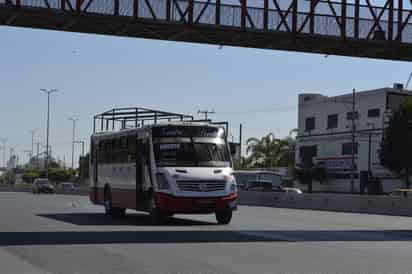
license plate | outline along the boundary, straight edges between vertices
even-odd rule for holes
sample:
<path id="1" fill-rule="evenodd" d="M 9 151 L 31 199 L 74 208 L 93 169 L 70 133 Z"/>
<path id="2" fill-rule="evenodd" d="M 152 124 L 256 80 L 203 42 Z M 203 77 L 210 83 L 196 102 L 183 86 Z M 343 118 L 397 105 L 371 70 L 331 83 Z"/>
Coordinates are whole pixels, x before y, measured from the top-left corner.
<path id="1" fill-rule="evenodd" d="M 215 203 L 213 201 L 205 200 L 197 200 L 196 202 L 197 204 L 206 205 L 211 205 Z"/>

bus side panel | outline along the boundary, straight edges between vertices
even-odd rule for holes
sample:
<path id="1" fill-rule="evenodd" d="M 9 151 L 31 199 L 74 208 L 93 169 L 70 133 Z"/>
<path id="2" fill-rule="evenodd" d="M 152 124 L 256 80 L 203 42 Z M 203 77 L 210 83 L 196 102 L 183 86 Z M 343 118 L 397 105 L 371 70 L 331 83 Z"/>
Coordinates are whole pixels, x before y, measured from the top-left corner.
<path id="1" fill-rule="evenodd" d="M 102 205 L 104 200 L 104 190 L 100 188 L 96 187 L 90 187 L 89 196 L 90 200 L 93 204 Z"/>
<path id="2" fill-rule="evenodd" d="M 125 189 L 113 188 L 112 191 L 113 206 L 116 207 L 132 209 L 136 209 L 136 199 L 135 190 L 133 189 Z"/>

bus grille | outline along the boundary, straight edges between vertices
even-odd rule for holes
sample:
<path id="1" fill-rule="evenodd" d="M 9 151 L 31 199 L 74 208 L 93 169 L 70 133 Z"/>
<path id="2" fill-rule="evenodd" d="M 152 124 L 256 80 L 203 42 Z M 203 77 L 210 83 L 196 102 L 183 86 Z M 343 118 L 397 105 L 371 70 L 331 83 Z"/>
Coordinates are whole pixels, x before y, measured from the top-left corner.
<path id="1" fill-rule="evenodd" d="M 206 192 L 221 191 L 225 190 L 226 182 L 222 180 L 216 180 L 214 181 L 177 181 L 177 185 L 179 189 L 183 191 L 202 192 Z"/>

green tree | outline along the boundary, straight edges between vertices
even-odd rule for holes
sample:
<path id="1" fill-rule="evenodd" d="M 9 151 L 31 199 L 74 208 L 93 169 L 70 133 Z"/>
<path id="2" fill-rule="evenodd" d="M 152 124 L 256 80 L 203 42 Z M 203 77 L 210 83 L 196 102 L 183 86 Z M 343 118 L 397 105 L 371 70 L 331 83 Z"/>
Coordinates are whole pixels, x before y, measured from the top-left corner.
<path id="1" fill-rule="evenodd" d="M 24 173 L 22 178 L 24 182 L 29 183 L 33 183 L 33 182 L 35 179 L 40 177 L 40 172 L 36 170 L 26 170 Z"/>
<path id="2" fill-rule="evenodd" d="M 406 99 L 397 112 L 396 110 L 390 119 L 388 127 L 386 130 L 379 154 L 382 165 L 401 176 L 404 176 L 406 189 L 410 187 L 409 174 L 412 167 L 412 99 Z"/>
<path id="3" fill-rule="evenodd" d="M 279 166 L 288 166 L 292 158 L 291 149 L 294 145 L 291 145 L 289 138 L 281 139 L 275 138 L 274 133 L 270 133 L 260 138 L 249 138 L 246 143 L 247 145 L 246 152 L 251 155 L 249 157 L 250 163 L 250 167 L 258 167 L 267 168 Z"/>
<path id="4" fill-rule="evenodd" d="M 60 182 L 68 181 L 71 177 L 73 175 L 73 171 L 69 169 L 57 168 L 50 168 L 49 171 L 49 178 L 51 181 L 59 183 Z"/>

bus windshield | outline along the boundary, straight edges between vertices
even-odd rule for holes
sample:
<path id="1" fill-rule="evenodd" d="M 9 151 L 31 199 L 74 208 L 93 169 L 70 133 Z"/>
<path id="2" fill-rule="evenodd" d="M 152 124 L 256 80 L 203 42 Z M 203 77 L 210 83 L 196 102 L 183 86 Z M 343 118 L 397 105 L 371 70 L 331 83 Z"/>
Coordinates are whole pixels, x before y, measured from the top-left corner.
<path id="1" fill-rule="evenodd" d="M 158 166 L 168 166 L 191 167 L 230 167 L 230 158 L 225 142 L 218 143 L 206 142 L 203 143 L 199 142 L 175 142 L 173 143 L 155 143 L 154 148 L 156 160 Z"/>
<path id="2" fill-rule="evenodd" d="M 231 163 L 230 157 L 226 142 L 223 128 L 204 126 L 195 126 L 197 127 L 171 125 L 163 127 L 158 127 L 153 129 L 154 147 L 156 161 L 158 166 L 204 167 L 229 167 Z"/>

